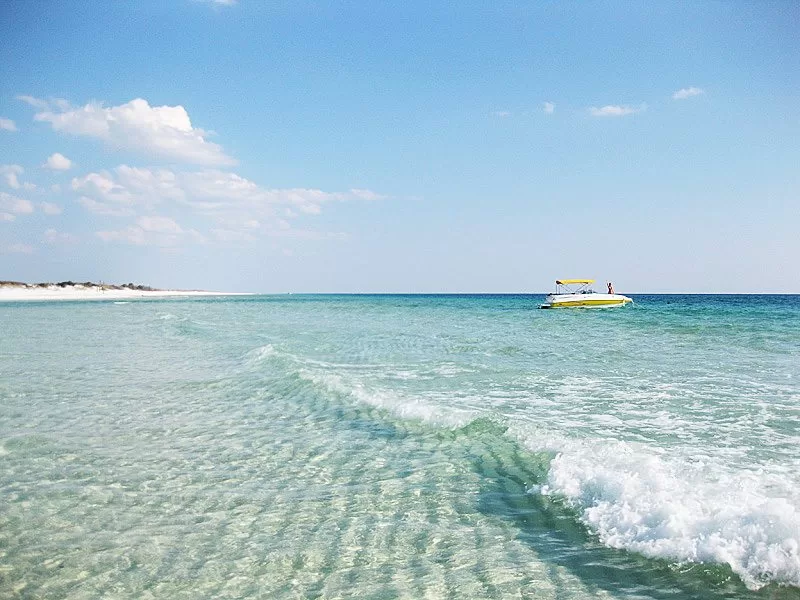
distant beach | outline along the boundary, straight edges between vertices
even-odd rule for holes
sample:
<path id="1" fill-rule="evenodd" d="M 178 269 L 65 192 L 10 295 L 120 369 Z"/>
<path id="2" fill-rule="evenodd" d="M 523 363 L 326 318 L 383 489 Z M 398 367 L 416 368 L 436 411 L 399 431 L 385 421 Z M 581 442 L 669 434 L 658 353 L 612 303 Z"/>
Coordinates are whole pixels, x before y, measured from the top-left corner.
<path id="1" fill-rule="evenodd" d="M 2 281 L 0 285 L 0 301 L 39 301 L 62 300 L 120 300 L 167 297 L 196 296 L 220 296 L 249 295 L 249 293 L 194 290 L 158 289 L 142 285 L 128 284 L 120 285 L 89 282 L 77 283 L 71 281 L 55 283 L 36 283 L 32 284 L 20 282 Z"/>

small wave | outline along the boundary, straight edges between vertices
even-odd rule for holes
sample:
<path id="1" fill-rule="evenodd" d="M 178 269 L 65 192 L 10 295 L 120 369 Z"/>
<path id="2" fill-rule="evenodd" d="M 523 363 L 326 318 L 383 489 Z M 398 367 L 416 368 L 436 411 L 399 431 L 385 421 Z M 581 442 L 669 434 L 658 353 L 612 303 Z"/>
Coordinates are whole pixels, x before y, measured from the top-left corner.
<path id="1" fill-rule="evenodd" d="M 258 362 L 277 355 L 278 354 L 276 350 L 272 344 L 267 344 L 253 350 L 248 353 L 248 358 L 250 362 Z"/>
<path id="2" fill-rule="evenodd" d="M 287 351 L 277 349 L 271 343 L 266 345 L 256 348 L 248 352 L 247 355 L 249 362 L 254 363 L 273 358 L 283 358 L 301 366 L 308 366 L 319 367 L 325 369 L 337 369 L 358 371 L 361 370 L 392 369 L 399 373 L 397 364 L 370 364 L 344 363 L 324 361 L 307 357 L 302 357 Z"/>
<path id="3" fill-rule="evenodd" d="M 387 410 L 401 418 L 419 419 L 425 422 L 452 427 L 462 427 L 478 416 L 477 411 L 450 408 L 446 409 L 426 402 L 422 398 L 410 399 L 388 390 L 370 389 L 360 382 L 355 380 L 349 380 L 338 374 L 303 369 L 300 373 L 301 377 L 338 394 L 350 396 L 360 402 Z"/>
<path id="4" fill-rule="evenodd" d="M 473 369 L 452 363 L 444 363 L 432 369 L 432 372 L 438 376 L 445 377 L 452 377 L 463 374 L 473 372 Z"/>
<path id="5" fill-rule="evenodd" d="M 530 490 L 543 495 L 560 497 L 579 512 L 581 520 L 606 546 L 634 551 L 646 556 L 688 563 L 699 562 L 728 564 L 750 589 L 757 589 L 772 582 L 800 586 L 800 514 L 780 490 L 789 496 L 791 482 L 776 477 L 772 480 L 759 473 L 713 474 L 716 470 L 698 460 L 696 464 L 670 460 L 636 444 L 598 440 L 594 442 L 561 441 L 559 454 L 552 460 L 546 483 Z M 527 447 L 540 447 L 528 437 Z"/>

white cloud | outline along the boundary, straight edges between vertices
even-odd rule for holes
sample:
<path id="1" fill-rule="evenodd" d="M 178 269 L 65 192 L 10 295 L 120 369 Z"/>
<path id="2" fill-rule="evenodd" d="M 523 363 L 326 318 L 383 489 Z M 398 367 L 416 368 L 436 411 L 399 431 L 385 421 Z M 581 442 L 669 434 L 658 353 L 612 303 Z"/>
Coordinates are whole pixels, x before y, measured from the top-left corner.
<path id="1" fill-rule="evenodd" d="M 34 107 L 34 108 L 45 109 L 49 108 L 50 104 L 48 101 L 39 99 L 29 95 L 20 95 L 16 98 L 22 101 Z"/>
<path id="2" fill-rule="evenodd" d="M 12 214 L 4 212 L 0 212 L 0 222 L 10 222 L 15 220 L 17 218 Z"/>
<path id="3" fill-rule="evenodd" d="M 34 249 L 31 245 L 18 243 L 3 247 L 0 247 L 0 254 L 17 253 L 25 254 L 29 254 L 33 253 Z"/>
<path id="4" fill-rule="evenodd" d="M 256 239 L 254 235 L 246 231 L 240 231 L 225 229 L 214 228 L 210 231 L 215 240 L 223 242 L 248 242 L 253 241 Z"/>
<path id="5" fill-rule="evenodd" d="M 0 165 L 0 174 L 5 180 L 8 186 L 14 189 L 19 189 L 21 185 L 18 179 L 18 175 L 22 174 L 24 170 L 22 166 L 13 164 L 15 165 Z"/>
<path id="6" fill-rule="evenodd" d="M 146 169 L 121 165 L 112 172 L 104 171 L 97 173 L 90 173 L 82 177 L 73 178 L 71 184 L 72 189 L 83 194 L 79 202 L 93 213 L 120 216 L 134 214 L 135 209 L 150 209 L 162 201 L 181 201 L 185 199 L 185 192 L 182 188 L 177 174 L 167 169 Z"/>
<path id="7" fill-rule="evenodd" d="M 333 235 L 292 229 L 286 218 L 298 218 L 303 214 L 318 214 L 326 204 L 347 201 L 376 201 L 385 197 L 368 189 L 354 188 L 344 192 L 326 192 L 322 190 L 305 188 L 267 189 L 235 173 L 211 169 L 193 172 L 183 172 L 160 168 L 138 168 L 121 165 L 111 171 L 96 172 L 72 179 L 72 189 L 81 194 L 78 202 L 88 211 L 98 215 L 135 218 L 127 228 L 99 231 L 95 234 L 105 241 L 171 247 L 187 241 L 205 243 L 207 238 L 221 243 L 248 241 L 260 236 L 292 236 L 305 239 L 342 239 L 340 234 Z M 206 223 L 204 233 L 184 228 L 171 218 L 154 214 L 163 214 L 165 208 L 180 221 L 187 218 Z"/>
<path id="8" fill-rule="evenodd" d="M 92 198 L 85 196 L 81 196 L 78 201 L 85 209 L 94 214 L 109 216 L 130 216 L 134 215 L 134 211 L 131 208 L 123 206 L 117 206 L 100 202 Z"/>
<path id="9" fill-rule="evenodd" d="M 72 179 L 71 186 L 74 191 L 98 198 L 104 204 L 129 207 L 135 202 L 135 197 L 129 190 L 115 181 L 114 176 L 106 171 L 98 173 L 90 173 L 84 177 Z"/>
<path id="10" fill-rule="evenodd" d="M 499 110 L 497 111 L 493 111 L 491 114 L 496 117 L 503 118 L 509 117 L 511 114 L 511 112 L 506 110 Z"/>
<path id="11" fill-rule="evenodd" d="M 34 212 L 34 205 L 29 201 L 4 192 L 0 192 L 0 210 L 6 213 L 23 214 L 29 214 Z"/>
<path id="12" fill-rule="evenodd" d="M 163 248 L 173 248 L 185 241 L 200 243 L 206 242 L 204 236 L 195 230 L 185 230 L 181 228 L 170 218 L 153 216 L 153 217 L 141 218 L 137 220 L 137 225 L 118 230 L 96 232 L 97 236 L 105 242 L 118 242 L 145 246 L 155 246 Z"/>
<path id="13" fill-rule="evenodd" d="M 63 155 L 59 153 L 53 153 L 47 160 L 44 166 L 50 169 L 55 170 L 62 171 L 69 170 L 73 165 L 72 161 Z"/>
<path id="14" fill-rule="evenodd" d="M 547 114 L 553 114 L 555 109 L 555 103 L 551 102 L 543 102 L 543 111 Z"/>
<path id="15" fill-rule="evenodd" d="M 130 227 L 124 230 L 110 231 L 100 231 L 96 232 L 97 236 L 104 241 L 108 242 L 121 241 L 136 245 L 145 245 L 146 243 L 145 233 L 142 229 L 135 227 Z"/>
<path id="16" fill-rule="evenodd" d="M 15 122 L 11 119 L 0 117 L 0 130 L 12 131 L 18 131 Z"/>
<path id="17" fill-rule="evenodd" d="M 45 101 L 26 96 L 20 96 L 26 102 L 43 110 L 34 116 L 34 120 L 50 123 L 54 130 L 76 135 L 97 138 L 115 147 L 139 151 L 158 158 L 208 166 L 223 166 L 235 164 L 234 160 L 225 154 L 219 145 L 206 140 L 207 132 L 192 126 L 188 113 L 183 106 L 150 106 L 146 100 L 139 98 L 118 106 L 106 107 L 99 103 L 91 103 L 76 108 L 59 101 Z"/>
<path id="18" fill-rule="evenodd" d="M 132 196 L 156 198 L 162 200 L 181 200 L 185 199 L 185 193 L 180 184 L 179 174 L 167 169 L 154 169 L 130 167 L 126 165 L 121 165 L 114 170 L 120 186 L 130 190 Z"/>
<path id="19" fill-rule="evenodd" d="M 634 107 L 625 105 L 607 105 L 600 108 L 594 107 L 589 108 L 592 116 L 601 117 L 619 117 L 646 111 L 646 104 L 642 104 L 638 107 Z"/>
<path id="20" fill-rule="evenodd" d="M 72 234 L 63 232 L 59 232 L 56 230 L 51 228 L 44 231 L 43 238 L 46 243 L 53 244 L 72 244 L 78 242 L 78 237 Z"/>
<path id="21" fill-rule="evenodd" d="M 160 233 L 179 234 L 183 233 L 183 229 L 171 218 L 159 216 L 142 216 L 137 219 L 137 223 L 140 228 L 145 231 Z"/>
<path id="22" fill-rule="evenodd" d="M 57 215 L 63 213 L 63 208 L 59 205 L 53 203 L 47 202 L 41 202 L 40 205 L 44 214 L 49 215 Z"/>
<path id="23" fill-rule="evenodd" d="M 193 172 L 175 172 L 168 169 L 137 168 L 121 165 L 112 172 L 104 171 L 72 179 L 72 189 L 85 195 L 80 202 L 94 212 L 102 212 L 102 205 L 112 209 L 126 207 L 131 210 L 139 209 L 148 210 L 163 202 L 173 202 L 190 208 L 193 212 L 215 218 L 220 222 L 225 219 L 239 223 L 266 218 L 275 218 L 279 211 L 288 209 L 308 214 L 319 214 L 323 204 L 337 201 L 358 200 L 377 200 L 385 197 L 367 189 L 356 188 L 345 192 L 327 192 L 317 189 L 300 188 L 278 189 L 266 189 L 249 180 L 231 172 L 212 170 Z"/>
<path id="24" fill-rule="evenodd" d="M 369 201 L 386 199 L 386 196 L 378 194 L 368 189 L 352 188 L 349 192 L 355 197 L 359 199 Z"/>
<path id="25" fill-rule="evenodd" d="M 683 88 L 673 93 L 672 98 L 675 100 L 680 100 L 689 98 L 695 96 L 701 95 L 705 93 L 705 91 L 699 88 L 695 87 L 690 87 L 688 88 Z"/>

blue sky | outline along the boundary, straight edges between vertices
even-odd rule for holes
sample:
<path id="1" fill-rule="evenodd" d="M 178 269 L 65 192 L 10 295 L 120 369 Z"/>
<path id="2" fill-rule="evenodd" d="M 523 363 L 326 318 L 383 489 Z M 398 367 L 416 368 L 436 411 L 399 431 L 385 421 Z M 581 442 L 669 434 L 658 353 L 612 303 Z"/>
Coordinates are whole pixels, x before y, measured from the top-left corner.
<path id="1" fill-rule="evenodd" d="M 457 2 L 161 2 L 6 2 L 0 9 L 0 279 L 132 281 L 156 286 L 266 292 L 534 292 L 550 290 L 556 277 L 592 277 L 612 281 L 621 292 L 800 292 L 800 44 L 796 34 L 800 5 L 793 2 Z"/>

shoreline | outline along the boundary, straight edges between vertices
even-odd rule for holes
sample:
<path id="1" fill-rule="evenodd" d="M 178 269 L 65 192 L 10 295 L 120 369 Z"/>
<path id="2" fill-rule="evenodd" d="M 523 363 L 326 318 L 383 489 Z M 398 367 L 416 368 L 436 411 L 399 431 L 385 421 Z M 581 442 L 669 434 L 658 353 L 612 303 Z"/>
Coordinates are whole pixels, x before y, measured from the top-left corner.
<path id="1" fill-rule="evenodd" d="M 254 294 L 245 292 L 226 292 L 195 290 L 184 290 L 138 289 L 118 286 L 82 285 L 81 284 L 62 286 L 55 284 L 45 286 L 24 284 L 22 285 L 0 285 L 0 302 L 43 301 L 96 300 L 133 300 L 151 298 L 222 296 L 246 296 Z"/>

